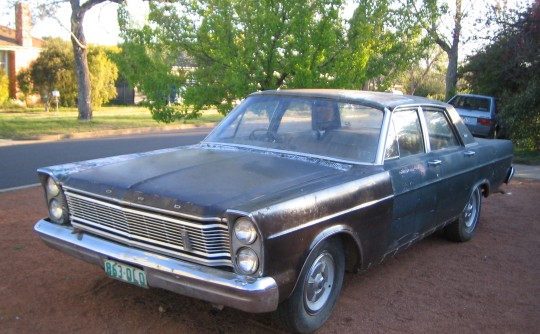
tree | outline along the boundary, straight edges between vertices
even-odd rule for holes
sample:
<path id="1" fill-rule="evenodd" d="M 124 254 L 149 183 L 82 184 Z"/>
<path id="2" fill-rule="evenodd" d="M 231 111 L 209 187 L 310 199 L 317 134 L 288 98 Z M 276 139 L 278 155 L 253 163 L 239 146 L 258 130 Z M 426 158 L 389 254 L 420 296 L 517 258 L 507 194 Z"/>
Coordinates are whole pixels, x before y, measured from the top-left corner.
<path id="1" fill-rule="evenodd" d="M 90 74 L 92 102 L 92 107 L 97 108 L 101 106 L 117 96 L 117 92 L 115 84 L 119 74 L 117 65 L 109 58 L 110 54 L 118 53 L 120 51 L 116 48 L 112 48 L 108 49 L 104 47 L 90 47 L 88 53 L 88 63 Z"/>
<path id="2" fill-rule="evenodd" d="M 73 54 L 69 43 L 57 38 L 47 40 L 46 46 L 41 52 L 38 58 L 30 64 L 29 69 L 33 91 L 49 99 L 52 91 L 60 91 L 59 104 L 63 106 L 72 106 L 77 99 L 77 90 L 75 72 L 73 66 Z"/>
<path id="3" fill-rule="evenodd" d="M 27 71 L 23 71 L 18 75 L 19 85 L 25 94 L 35 92 L 45 96 L 50 97 L 51 92 L 55 90 L 60 92 L 59 104 L 63 106 L 77 106 L 78 94 L 76 74 L 72 65 L 74 56 L 69 42 L 56 38 L 54 39 L 48 39 L 46 46 L 42 51 L 37 59 L 31 63 Z M 105 48 L 101 47 L 94 47 L 90 46 L 88 55 L 89 67 L 91 74 L 91 92 L 94 97 L 92 101 L 92 107 L 96 108 L 107 102 L 116 96 L 115 81 L 118 76 L 118 70 L 115 64 L 108 58 Z"/>
<path id="4" fill-rule="evenodd" d="M 119 61 L 122 72 L 149 97 L 149 105 L 155 118 L 167 122 L 189 117 L 195 117 L 200 109 L 213 105 L 222 113 L 228 112 L 236 101 L 257 90 L 300 87 L 323 88 L 360 88 L 372 78 L 378 78 L 382 83 L 379 87 L 387 85 L 396 74 L 416 60 L 425 48 L 420 36 L 421 28 L 410 14 L 410 6 L 405 9 L 394 9 L 397 0 L 387 0 L 374 4 L 370 1 L 360 1 L 354 17 L 349 22 L 343 18 L 344 0 L 287 1 L 211 0 L 179 0 L 176 4 L 151 2 L 148 21 L 142 28 L 133 25 L 126 11 L 120 10 L 120 25 L 124 42 L 122 46 L 124 53 Z M 182 97 L 185 107 L 175 107 L 166 97 L 179 86 L 185 86 L 179 93 Z M 189 112 L 185 106 L 194 108 Z"/>
<path id="5" fill-rule="evenodd" d="M 136 87 L 145 94 L 147 99 L 143 104 L 149 108 L 154 119 L 169 123 L 182 118 L 193 118 L 197 116 L 197 112 L 189 112 L 185 109 L 176 107 L 171 101 L 177 96 L 179 87 L 184 86 L 186 81 L 185 72 L 182 68 L 187 67 L 185 62 L 178 63 L 182 58 L 183 50 L 174 43 L 175 39 L 171 39 L 170 43 L 162 36 L 157 36 L 157 30 L 146 26 L 141 29 L 130 24 L 129 13 L 123 8 L 119 9 L 119 22 L 123 29 L 123 37 L 127 42 L 121 46 L 121 53 L 113 55 L 114 61 L 119 65 L 120 71 L 127 79 L 130 84 Z"/>
<path id="6" fill-rule="evenodd" d="M 349 27 L 347 37 L 348 48 L 339 52 L 350 53 L 343 61 L 342 65 L 351 67 L 339 70 L 343 79 L 341 84 L 343 88 L 369 89 L 368 81 L 377 79 L 379 83 L 379 89 L 384 89 L 393 84 L 398 75 L 418 62 L 425 55 L 429 41 L 421 36 L 422 28 L 413 14 L 414 7 L 410 4 L 400 4 L 399 1 L 389 0 L 374 1 L 368 0 L 358 0 L 356 8 L 352 17 L 349 21 Z"/>
<path id="7" fill-rule="evenodd" d="M 124 59 L 130 61 L 121 65 L 123 72 L 131 74 L 130 81 L 142 87 L 146 95 L 150 93 L 146 88 L 157 88 L 158 92 L 152 94 L 155 119 L 170 121 L 194 115 L 204 106 L 216 106 L 220 112 L 226 113 L 236 100 L 243 98 L 247 93 L 259 90 L 304 86 L 317 87 L 332 86 L 332 65 L 342 48 L 343 38 L 342 34 L 344 21 L 340 18 L 341 0 L 288 1 L 282 2 L 271 1 L 219 0 L 182 1 L 178 5 L 150 3 L 149 21 L 142 29 L 129 26 L 129 17 L 123 11 L 120 21 L 123 33 L 125 55 Z M 193 106 L 193 112 L 172 111 L 164 105 L 172 88 L 181 86 L 183 80 L 189 83 L 182 95 L 184 103 Z M 152 68 L 158 77 L 145 78 L 126 68 L 141 68 L 146 66 Z M 197 65 L 189 70 L 178 64 L 187 59 Z"/>
<path id="8" fill-rule="evenodd" d="M 0 106 L 1 106 L 8 100 L 9 96 L 9 81 L 4 69 L 0 67 Z"/>
<path id="9" fill-rule="evenodd" d="M 433 45 L 422 59 L 417 63 L 412 65 L 400 75 L 400 81 L 403 86 L 404 91 L 408 94 L 428 97 L 440 100 L 445 100 L 445 80 L 447 60 L 443 51 L 435 45 Z"/>
<path id="10" fill-rule="evenodd" d="M 501 28 L 491 43 L 482 50 L 469 58 L 463 69 L 463 74 L 470 87 L 470 91 L 501 97 L 502 101 L 501 120 L 514 140 L 521 146 L 533 149 L 540 149 L 540 5 L 537 1 L 530 7 L 509 16 L 495 15 L 491 20 L 496 22 Z"/>
<path id="11" fill-rule="evenodd" d="M 90 71 L 88 65 L 88 48 L 84 32 L 83 25 L 85 14 L 96 5 L 106 2 L 123 3 L 125 0 L 87 0 L 83 4 L 81 0 L 69 0 L 71 8 L 71 24 L 70 29 L 72 46 L 74 57 L 75 70 L 78 88 L 78 119 L 82 121 L 90 121 L 92 118 L 92 100 Z M 53 0 L 44 3 L 38 0 L 35 8 L 37 8 L 41 17 L 55 17 L 55 12 L 61 4 L 68 2 L 68 0 Z"/>
<path id="12" fill-rule="evenodd" d="M 449 12 L 449 7 L 447 3 L 442 3 L 438 0 L 422 0 L 415 10 L 417 19 L 423 26 L 428 36 L 446 53 L 448 60 L 448 64 L 445 81 L 446 86 L 445 93 L 445 100 L 450 99 L 456 92 L 458 77 L 458 68 L 459 52 L 462 30 L 462 23 L 464 16 L 462 0 L 455 0 L 454 5 L 454 12 L 451 19 L 452 27 L 450 27 L 449 36 L 445 37 L 445 31 L 443 31 L 441 21 Z M 406 0 L 407 4 L 412 1 Z M 416 4 L 416 0 L 411 2 Z"/>
<path id="13" fill-rule="evenodd" d="M 17 79 L 18 85 L 20 91 L 24 96 L 25 101 L 26 99 L 34 90 L 30 71 L 28 68 L 23 68 L 25 69 L 21 69 L 17 75 Z"/>

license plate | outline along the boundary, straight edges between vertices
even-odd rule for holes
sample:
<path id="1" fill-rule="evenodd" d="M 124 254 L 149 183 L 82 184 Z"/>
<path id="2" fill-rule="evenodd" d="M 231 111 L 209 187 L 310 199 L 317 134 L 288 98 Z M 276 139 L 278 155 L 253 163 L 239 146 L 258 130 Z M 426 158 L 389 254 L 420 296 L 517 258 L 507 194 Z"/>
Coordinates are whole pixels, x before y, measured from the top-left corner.
<path id="1" fill-rule="evenodd" d="M 107 275 L 112 278 L 132 284 L 139 286 L 139 287 L 148 288 L 145 271 L 125 264 L 110 260 L 105 260 L 104 264 L 104 268 Z"/>
<path id="2" fill-rule="evenodd" d="M 465 124 L 475 125 L 476 123 L 476 119 L 472 117 L 463 117 L 463 120 Z"/>

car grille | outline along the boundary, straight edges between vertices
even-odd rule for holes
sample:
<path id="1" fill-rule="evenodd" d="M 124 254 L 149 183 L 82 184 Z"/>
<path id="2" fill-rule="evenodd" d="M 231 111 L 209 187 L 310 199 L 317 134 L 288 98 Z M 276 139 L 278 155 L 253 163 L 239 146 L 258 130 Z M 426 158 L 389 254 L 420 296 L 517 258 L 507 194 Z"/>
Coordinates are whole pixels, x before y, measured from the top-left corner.
<path id="1" fill-rule="evenodd" d="M 232 266 L 228 225 L 220 220 L 206 221 L 184 220 L 174 216 L 125 206 L 85 195 L 69 189 L 65 193 L 67 201 L 72 225 L 76 228 L 136 247 L 154 251 L 171 256 L 202 264 L 213 266 Z"/>

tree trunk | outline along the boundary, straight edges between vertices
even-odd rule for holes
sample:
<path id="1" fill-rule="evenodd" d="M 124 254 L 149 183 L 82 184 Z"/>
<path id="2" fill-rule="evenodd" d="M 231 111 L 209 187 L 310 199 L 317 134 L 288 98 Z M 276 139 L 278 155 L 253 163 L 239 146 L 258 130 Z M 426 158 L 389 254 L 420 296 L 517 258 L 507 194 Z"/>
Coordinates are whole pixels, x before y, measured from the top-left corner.
<path id="1" fill-rule="evenodd" d="M 463 17 L 462 8 L 462 0 L 455 0 L 455 4 L 456 10 L 454 18 L 454 28 L 452 34 L 451 42 L 448 42 L 442 39 L 434 22 L 432 22 L 432 25 L 426 27 L 428 33 L 447 55 L 448 57 L 448 68 L 447 68 L 445 84 L 446 84 L 445 95 L 446 100 L 448 100 L 456 93 L 457 81 L 457 75 L 459 52 L 459 46 L 461 30 L 461 22 Z"/>
<path id="2" fill-rule="evenodd" d="M 457 45 L 452 47 L 450 52 L 447 53 L 448 57 L 448 64 L 445 83 L 446 83 L 445 97 L 446 101 L 447 101 L 456 94 L 457 88 L 457 81 L 458 77 L 457 73 L 458 65 L 458 50 Z"/>
<path id="3" fill-rule="evenodd" d="M 81 121 L 91 121 L 92 119 L 91 95 L 90 74 L 87 61 L 87 52 L 86 41 L 83 29 L 83 22 L 86 8 L 81 8 L 78 0 L 70 0 L 72 9 L 71 22 L 72 43 L 74 52 L 75 64 L 78 86 L 78 119 Z"/>
<path id="4" fill-rule="evenodd" d="M 461 31 L 462 11 L 462 0 L 456 0 L 455 2 L 456 10 L 454 20 L 454 28 L 452 36 L 452 44 L 447 51 L 448 59 L 448 67 L 446 75 L 446 102 L 455 95 L 456 91 L 458 75 L 457 75 L 459 52 L 458 54 Z"/>

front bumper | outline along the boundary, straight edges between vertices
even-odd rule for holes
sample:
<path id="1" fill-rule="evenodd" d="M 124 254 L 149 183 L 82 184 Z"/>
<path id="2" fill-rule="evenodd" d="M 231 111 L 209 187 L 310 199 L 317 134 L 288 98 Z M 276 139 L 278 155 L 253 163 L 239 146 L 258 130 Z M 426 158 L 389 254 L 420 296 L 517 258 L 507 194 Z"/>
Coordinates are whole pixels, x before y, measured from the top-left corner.
<path id="1" fill-rule="evenodd" d="M 161 288 L 183 295 L 230 307 L 252 313 L 272 312 L 277 308 L 279 299 L 278 287 L 274 279 L 270 277 L 254 278 L 238 275 L 234 273 L 194 264 L 129 247 L 83 232 L 77 233 L 72 227 L 55 224 L 41 219 L 34 228 L 41 238 L 48 246 L 93 264 L 103 267 L 105 259 L 117 260 L 131 265 L 144 268 L 147 278 L 147 282 L 150 287 Z"/>

